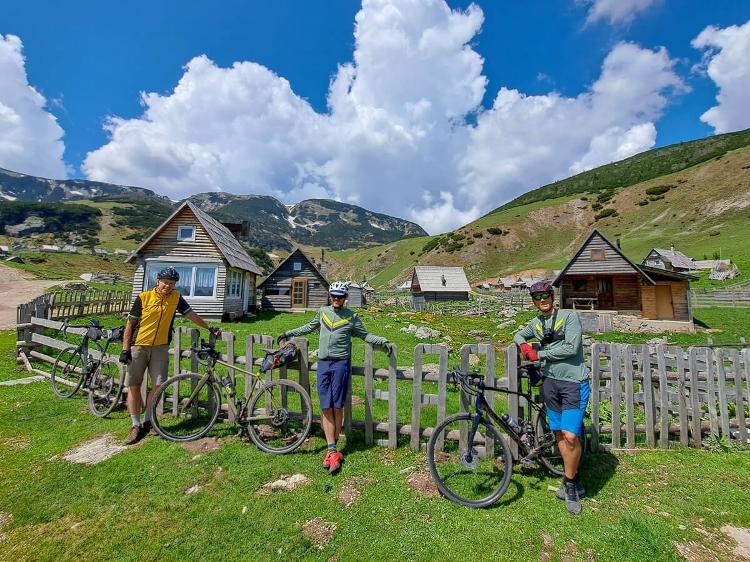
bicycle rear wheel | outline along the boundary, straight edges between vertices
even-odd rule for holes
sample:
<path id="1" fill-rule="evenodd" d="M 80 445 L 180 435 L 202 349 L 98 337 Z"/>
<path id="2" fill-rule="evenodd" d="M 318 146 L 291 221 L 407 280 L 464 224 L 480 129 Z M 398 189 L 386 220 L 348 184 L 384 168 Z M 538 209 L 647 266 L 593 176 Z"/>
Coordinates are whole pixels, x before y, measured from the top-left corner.
<path id="1" fill-rule="evenodd" d="M 94 374 L 91 380 L 88 398 L 89 407 L 92 413 L 98 417 L 105 417 L 115 408 L 120 401 L 123 390 L 125 373 L 121 371 L 116 360 L 109 358 L 104 360 Z"/>
<path id="2" fill-rule="evenodd" d="M 84 374 L 83 372 L 84 366 L 83 358 L 78 348 L 74 346 L 70 346 L 60 351 L 54 363 L 51 375 L 51 387 L 54 394 L 61 398 L 67 398 L 73 396 L 78 390 L 83 382 Z"/>
<path id="3" fill-rule="evenodd" d="M 283 379 L 269 382 L 260 387 L 258 392 L 245 407 L 240 422 L 246 426 L 250 439 L 263 451 L 276 454 L 288 453 L 299 447 L 308 436 L 312 422 L 312 409 L 310 397 L 303 387 L 291 380 Z"/>
<path id="4" fill-rule="evenodd" d="M 150 407 L 153 425 L 159 434 L 168 440 L 180 442 L 195 440 L 204 436 L 215 423 L 220 411 L 220 395 L 214 384 L 208 381 L 195 393 L 194 392 L 203 377 L 195 373 L 175 375 L 159 386 L 155 393 Z M 156 405 L 164 398 L 164 414 L 160 417 L 156 415 Z"/>
<path id="5" fill-rule="evenodd" d="M 505 492 L 509 485 L 512 472 L 512 458 L 505 439 L 494 425 L 481 420 L 472 444 L 460 442 L 459 436 L 472 428 L 473 414 L 460 413 L 445 419 L 433 432 L 428 443 L 427 459 L 432 477 L 441 493 L 449 499 L 461 505 L 474 508 L 486 507 L 496 502 Z"/>
<path id="6" fill-rule="evenodd" d="M 545 467 L 554 475 L 559 476 L 564 476 L 565 472 L 563 460 L 556 442 L 555 434 L 549 428 L 545 412 L 542 410 L 537 412 L 534 423 L 537 445 L 544 447 L 540 455 L 540 460 Z M 582 459 L 586 449 L 586 434 L 583 430 L 583 438 L 579 437 L 582 447 Z"/>

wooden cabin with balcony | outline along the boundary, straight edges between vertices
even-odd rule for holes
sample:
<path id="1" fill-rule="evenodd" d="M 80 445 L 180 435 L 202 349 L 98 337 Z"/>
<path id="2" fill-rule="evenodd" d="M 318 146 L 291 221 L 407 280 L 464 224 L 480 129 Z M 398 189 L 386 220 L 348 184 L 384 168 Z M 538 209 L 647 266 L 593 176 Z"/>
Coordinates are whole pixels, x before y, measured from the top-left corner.
<path id="1" fill-rule="evenodd" d="M 258 286 L 261 295 L 260 305 L 263 310 L 290 311 L 316 310 L 320 307 L 328 304 L 328 294 L 329 282 L 323 274 L 307 256 L 297 247 L 293 252 L 278 265 Z"/>
<path id="2" fill-rule="evenodd" d="M 558 289 L 558 296 L 561 308 L 610 311 L 638 316 L 648 319 L 692 322 L 692 312 L 689 301 L 689 282 L 698 278 L 686 274 L 643 265 L 637 265 L 627 257 L 599 231 L 594 229 L 552 284 Z"/>

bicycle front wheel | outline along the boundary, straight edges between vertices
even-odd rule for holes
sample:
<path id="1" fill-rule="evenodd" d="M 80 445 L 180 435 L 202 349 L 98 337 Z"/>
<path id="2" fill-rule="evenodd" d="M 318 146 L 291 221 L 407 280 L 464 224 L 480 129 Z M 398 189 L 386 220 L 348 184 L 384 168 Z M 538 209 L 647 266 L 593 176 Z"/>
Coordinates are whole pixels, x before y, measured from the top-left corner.
<path id="1" fill-rule="evenodd" d="M 51 387 L 54 394 L 61 398 L 68 398 L 74 395 L 80 387 L 83 381 L 84 373 L 84 364 L 82 355 L 77 347 L 71 346 L 60 351 L 54 363 L 51 375 Z"/>
<path id="2" fill-rule="evenodd" d="M 505 492 L 509 485 L 512 472 L 512 457 L 505 439 L 494 425 L 481 419 L 472 443 L 464 443 L 473 423 L 473 415 L 468 413 L 460 413 L 445 419 L 433 432 L 428 443 L 428 463 L 432 477 L 441 493 L 449 499 L 461 505 L 474 508 L 486 507 L 496 502 Z"/>
<path id="3" fill-rule="evenodd" d="M 220 411 L 220 396 L 218 390 L 210 381 L 206 381 L 202 387 L 198 386 L 203 376 L 194 373 L 176 375 L 159 386 L 155 393 L 150 407 L 153 426 L 161 436 L 169 440 L 180 442 L 195 440 L 204 436 L 215 423 Z M 156 405 L 164 399 L 164 414 L 159 417 L 156 413 Z"/>
<path id="4" fill-rule="evenodd" d="M 102 362 L 92 378 L 89 391 L 88 402 L 90 410 L 96 417 L 106 417 L 119 404 L 123 391 L 125 372 L 119 368 L 117 361 L 111 358 L 107 358 Z"/>
<path id="5" fill-rule="evenodd" d="M 536 413 L 536 419 L 534 423 L 536 434 L 537 445 L 543 447 L 540 457 L 542 463 L 553 475 L 560 476 L 565 476 L 565 470 L 563 460 L 556 442 L 555 434 L 549 428 L 545 412 L 542 410 Z M 581 442 L 582 450 L 582 459 L 585 454 L 587 444 L 585 431 L 582 431 L 583 438 L 579 438 Z"/>
<path id="6" fill-rule="evenodd" d="M 292 380 L 282 379 L 264 384 L 246 406 L 239 423 L 245 424 L 251 440 L 263 451 L 276 454 L 281 454 L 291 452 L 302 444 L 309 434 L 312 422 L 312 409 L 310 397 L 302 386 Z"/>

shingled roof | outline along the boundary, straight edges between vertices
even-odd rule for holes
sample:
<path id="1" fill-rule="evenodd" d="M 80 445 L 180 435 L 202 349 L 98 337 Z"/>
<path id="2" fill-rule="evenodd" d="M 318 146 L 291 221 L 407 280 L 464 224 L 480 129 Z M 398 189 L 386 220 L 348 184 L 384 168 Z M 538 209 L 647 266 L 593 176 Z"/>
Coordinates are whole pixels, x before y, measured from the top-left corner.
<path id="1" fill-rule="evenodd" d="M 239 269 L 262 275 L 262 271 L 244 249 L 241 244 L 227 228 L 191 202 L 187 200 L 166 220 L 130 255 L 126 261 L 130 261 L 147 246 L 154 237 L 161 231 L 187 206 L 204 228 L 213 242 L 226 259 L 230 267 Z"/>
<path id="2" fill-rule="evenodd" d="M 415 266 L 412 282 L 416 278 L 422 292 L 470 292 L 470 286 L 463 268 L 459 267 L 429 266 Z"/>

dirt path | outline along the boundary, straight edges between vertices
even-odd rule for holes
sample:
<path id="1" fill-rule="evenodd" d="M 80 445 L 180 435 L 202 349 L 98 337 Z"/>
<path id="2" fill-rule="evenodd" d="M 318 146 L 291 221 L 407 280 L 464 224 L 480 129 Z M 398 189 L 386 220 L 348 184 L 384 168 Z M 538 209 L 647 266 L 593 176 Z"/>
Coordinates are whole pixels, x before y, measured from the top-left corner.
<path id="1" fill-rule="evenodd" d="M 65 282 L 57 280 L 41 280 L 34 278 L 31 274 L 0 264 L 0 330 L 14 328 L 16 324 L 16 309 L 17 305 L 28 301 L 44 293 L 46 289 Z"/>

